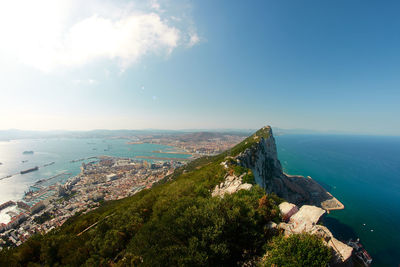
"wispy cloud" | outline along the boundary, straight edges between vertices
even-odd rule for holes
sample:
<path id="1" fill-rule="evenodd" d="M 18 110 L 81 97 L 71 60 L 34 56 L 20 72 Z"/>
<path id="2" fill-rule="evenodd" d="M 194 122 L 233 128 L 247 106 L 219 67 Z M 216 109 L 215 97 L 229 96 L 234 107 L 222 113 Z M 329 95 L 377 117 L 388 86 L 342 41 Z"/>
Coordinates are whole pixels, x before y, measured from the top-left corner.
<path id="1" fill-rule="evenodd" d="M 196 32 L 191 32 L 189 35 L 189 39 L 188 46 L 191 47 L 199 43 L 200 42 L 200 38 Z"/>
<path id="2" fill-rule="evenodd" d="M 199 42 L 199 38 L 196 32 L 190 31 L 182 27 L 183 23 L 174 25 L 174 21 L 169 20 L 162 6 L 155 0 L 149 1 L 147 5 L 114 3 L 107 1 L 89 0 L 85 7 L 85 12 L 79 11 L 80 6 L 76 0 L 61 0 L 57 1 L 43 0 L 15 0 L 0 2 L 0 31 L 2 35 L 0 42 L 0 49 L 5 54 L 13 54 L 22 62 L 44 71 L 51 71 L 60 67 L 71 67 L 82 66 L 98 60 L 108 60 L 115 61 L 122 71 L 149 54 L 168 55 L 175 49 L 181 45 L 192 46 Z"/>

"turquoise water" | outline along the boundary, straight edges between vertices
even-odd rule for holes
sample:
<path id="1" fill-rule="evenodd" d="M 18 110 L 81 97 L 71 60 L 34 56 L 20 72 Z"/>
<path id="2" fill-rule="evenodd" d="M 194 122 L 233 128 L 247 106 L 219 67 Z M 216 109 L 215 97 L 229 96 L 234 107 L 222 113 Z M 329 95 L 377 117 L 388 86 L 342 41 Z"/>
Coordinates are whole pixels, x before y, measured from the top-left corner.
<path id="1" fill-rule="evenodd" d="M 373 258 L 374 266 L 399 266 L 400 262 L 400 137 L 347 136 L 321 135 L 283 135 L 276 137 L 279 158 L 285 171 L 290 174 L 300 174 L 305 176 L 309 175 L 321 184 L 345 205 L 345 209 L 333 212 L 325 218 L 324 222 L 339 239 L 346 240 L 350 238 L 359 237 L 361 241 Z"/>
<path id="2" fill-rule="evenodd" d="M 15 140 L 8 142 L 0 142 L 0 178 L 12 174 L 37 166 L 41 166 L 51 162 L 55 162 L 55 164 L 45 167 L 41 167 L 38 171 L 31 172 L 23 175 L 17 174 L 10 178 L 0 180 L 0 204 L 9 200 L 16 200 L 21 199 L 24 193 L 37 181 L 44 178 L 48 178 L 64 172 L 70 173 L 68 175 L 64 175 L 51 180 L 43 185 L 52 184 L 58 182 L 63 182 L 71 176 L 78 175 L 82 161 L 71 163 L 71 160 L 103 155 L 133 158 L 137 156 L 166 156 L 161 154 L 152 153 L 152 151 L 170 151 L 175 149 L 173 147 L 154 144 L 127 144 L 128 140 L 120 139 L 88 139 L 66 138 L 64 139 L 33 139 Z M 165 157 L 182 158 L 187 158 L 191 155 L 179 154 L 169 154 Z M 23 155 L 22 153 L 27 150 L 34 150 L 34 155 Z M 83 162 L 88 162 L 95 159 L 90 159 Z"/>

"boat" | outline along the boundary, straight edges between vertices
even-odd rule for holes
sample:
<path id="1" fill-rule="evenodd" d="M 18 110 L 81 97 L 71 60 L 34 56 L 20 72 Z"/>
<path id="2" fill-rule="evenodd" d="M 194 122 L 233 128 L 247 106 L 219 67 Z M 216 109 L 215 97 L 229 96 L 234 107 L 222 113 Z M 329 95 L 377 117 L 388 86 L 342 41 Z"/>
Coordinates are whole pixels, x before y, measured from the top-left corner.
<path id="1" fill-rule="evenodd" d="M 34 151 L 24 151 L 23 154 L 34 154 Z"/>
<path id="2" fill-rule="evenodd" d="M 372 262 L 372 258 L 370 255 L 364 248 L 358 239 L 354 241 L 351 239 L 346 243 L 354 249 L 353 253 L 364 265 L 368 267 L 370 266 Z"/>
<path id="3" fill-rule="evenodd" d="M 24 163 L 29 161 L 28 160 L 23 160 L 20 162 Z"/>
<path id="4" fill-rule="evenodd" d="M 38 166 L 35 166 L 35 167 L 25 170 L 21 171 L 20 174 L 24 174 L 35 171 L 39 169 Z"/>

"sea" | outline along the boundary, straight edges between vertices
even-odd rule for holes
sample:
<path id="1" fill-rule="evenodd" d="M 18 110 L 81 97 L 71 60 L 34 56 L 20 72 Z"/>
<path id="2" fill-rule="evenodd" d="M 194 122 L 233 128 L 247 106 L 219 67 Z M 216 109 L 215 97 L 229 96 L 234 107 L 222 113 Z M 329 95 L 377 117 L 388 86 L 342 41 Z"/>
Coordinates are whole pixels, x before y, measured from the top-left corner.
<path id="1" fill-rule="evenodd" d="M 373 266 L 399 266 L 400 262 L 400 137 L 333 135 L 287 135 L 275 136 L 278 150 L 278 156 L 286 173 L 310 176 L 322 185 L 345 205 L 345 210 L 333 211 L 324 218 L 323 222 L 337 238 L 343 241 L 358 238 L 373 258 Z M 79 174 L 81 163 L 94 160 L 86 158 L 103 155 L 134 158 L 138 156 L 164 156 L 153 151 L 178 151 L 173 147 L 155 144 L 128 144 L 128 140 L 122 139 L 52 138 L 50 139 L 25 139 L 0 142 L 0 179 L 14 173 L 12 177 L 0 180 L 0 204 L 10 200 L 20 200 L 26 191 L 31 190 L 36 181 L 66 173 L 48 181 L 46 185 L 65 182 L 68 178 Z M 0 214 L 0 222 L 9 220 L 8 209 L 4 209 Z M 22 175 L 17 173 L 39 165 L 39 170 Z M 187 158 L 191 155 L 185 154 L 168 154 L 168 157 Z M 35 151 L 32 155 L 22 153 L 29 150 Z M 84 157 L 84 161 L 70 162 Z M 52 162 L 56 163 L 45 167 L 42 166 Z"/>
<path id="2" fill-rule="evenodd" d="M 48 139 L 25 139 L 6 141 L 0 141 L 0 204 L 4 203 L 10 200 L 16 201 L 21 200 L 25 192 L 32 190 L 39 190 L 33 185 L 38 181 L 44 179 L 50 179 L 40 185 L 46 186 L 57 183 L 63 184 L 71 177 L 75 176 L 80 173 L 80 168 L 83 162 L 85 163 L 96 160 L 91 157 L 102 156 L 108 156 L 130 158 L 134 158 L 142 156 L 149 157 L 165 157 L 170 158 L 185 159 L 190 157 L 190 155 L 184 154 L 163 154 L 155 153 L 155 151 L 170 152 L 182 152 L 177 148 L 163 145 L 146 143 L 142 144 L 127 144 L 131 140 L 121 139 L 101 139 L 67 138 L 52 138 Z M 7 223 L 11 218 L 10 213 L 16 210 L 15 206 L 4 209 L 0 211 L 0 223 Z M 26 170 L 34 167 L 39 166 L 39 170 L 20 175 L 20 171 Z M 23 151 L 33 151 L 33 154 L 24 154 Z M 158 160 L 146 159 L 151 162 Z M 47 164 L 54 162 L 54 164 Z M 5 178 L 10 175 L 11 177 Z"/>
<path id="3" fill-rule="evenodd" d="M 289 174 L 297 174 L 311 177 L 323 186 L 344 204 L 345 209 L 333 211 L 324 218 L 323 222 L 339 240 L 346 241 L 352 238 L 358 238 L 373 258 L 373 266 L 400 266 L 400 137 L 366 136 L 336 135 L 282 135 L 275 137 L 278 150 L 278 156 L 285 172 Z"/>

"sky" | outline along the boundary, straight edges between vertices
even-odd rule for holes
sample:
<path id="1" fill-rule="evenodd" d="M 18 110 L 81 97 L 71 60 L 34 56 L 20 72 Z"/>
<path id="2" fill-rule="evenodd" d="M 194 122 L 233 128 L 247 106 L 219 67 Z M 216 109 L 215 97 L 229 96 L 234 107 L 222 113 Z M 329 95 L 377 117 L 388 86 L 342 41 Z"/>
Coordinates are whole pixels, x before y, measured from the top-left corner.
<path id="1" fill-rule="evenodd" d="M 35 0 L 0 0 L 0 129 L 44 130 L 139 129 L 207 129 L 214 128 L 255 129 L 267 125 L 291 129 L 295 128 L 385 135 L 400 135 L 400 1 L 315 0 L 297 1 L 293 0 L 259 1 L 204 0 L 200 1 L 168 0 L 129 1 L 125 0 Z"/>

